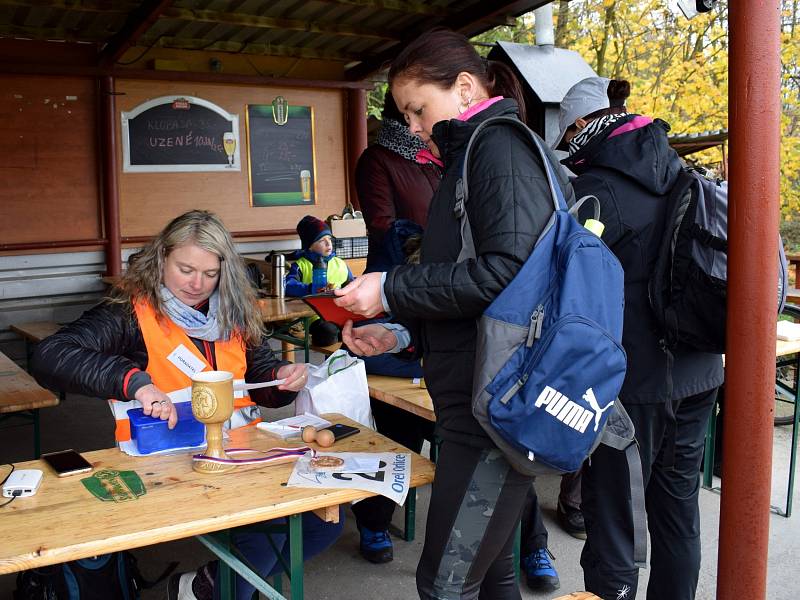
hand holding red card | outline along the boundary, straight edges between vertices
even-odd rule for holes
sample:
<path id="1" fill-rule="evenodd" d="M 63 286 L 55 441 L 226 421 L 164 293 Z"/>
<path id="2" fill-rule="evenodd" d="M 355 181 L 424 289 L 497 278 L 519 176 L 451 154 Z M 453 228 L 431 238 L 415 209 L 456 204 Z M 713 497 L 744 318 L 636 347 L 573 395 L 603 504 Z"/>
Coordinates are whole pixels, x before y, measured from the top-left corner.
<path id="1" fill-rule="evenodd" d="M 333 323 L 342 328 L 348 319 L 357 322 L 372 318 L 357 314 L 335 304 L 337 296 L 332 292 L 323 292 L 323 293 L 308 295 L 301 299 L 307 304 L 323 319 Z"/>

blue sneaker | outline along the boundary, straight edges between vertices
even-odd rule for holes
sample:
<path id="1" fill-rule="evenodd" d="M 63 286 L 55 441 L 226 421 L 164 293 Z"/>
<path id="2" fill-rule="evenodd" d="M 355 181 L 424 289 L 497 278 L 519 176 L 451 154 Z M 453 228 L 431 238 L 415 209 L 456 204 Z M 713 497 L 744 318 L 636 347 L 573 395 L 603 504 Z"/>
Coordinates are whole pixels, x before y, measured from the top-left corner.
<path id="1" fill-rule="evenodd" d="M 392 541 L 387 530 L 379 531 L 373 531 L 364 527 L 360 527 L 360 552 L 364 558 L 370 562 L 378 564 L 391 562 L 393 559 L 393 546 Z"/>
<path id="2" fill-rule="evenodd" d="M 552 591 L 560 588 L 560 581 L 557 573 L 551 561 L 554 557 L 547 548 L 542 548 L 522 558 L 522 566 L 526 576 L 527 584 L 531 589 L 539 591 Z"/>

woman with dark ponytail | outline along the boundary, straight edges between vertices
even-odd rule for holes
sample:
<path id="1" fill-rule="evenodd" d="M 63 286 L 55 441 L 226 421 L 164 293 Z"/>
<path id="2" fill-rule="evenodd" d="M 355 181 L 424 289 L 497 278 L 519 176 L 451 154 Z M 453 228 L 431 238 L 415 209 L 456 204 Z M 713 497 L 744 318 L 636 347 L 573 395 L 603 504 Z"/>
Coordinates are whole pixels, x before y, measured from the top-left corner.
<path id="1" fill-rule="evenodd" d="M 482 59 L 463 35 L 438 28 L 423 35 L 404 49 L 391 65 L 389 76 L 391 92 L 412 131 L 426 143 L 431 154 L 443 164 L 444 176 L 431 202 L 419 265 L 401 265 L 384 272 L 364 275 L 338 292 L 337 304 L 370 317 L 381 311 L 389 312 L 397 323 L 343 328 L 343 341 L 360 354 L 368 355 L 412 349 L 423 357 L 424 373 L 437 416 L 436 431 L 442 442 L 429 510 L 425 542 L 417 573 L 417 588 L 422 599 L 520 599 L 520 592 L 514 576 L 513 541 L 531 479 L 514 471 L 471 413 L 473 371 L 475 366 L 477 323 L 483 312 L 520 270 L 553 211 L 544 166 L 517 128 L 499 125 L 487 128 L 473 144 L 469 166 L 469 200 L 466 206 L 477 256 L 457 263 L 461 248 L 460 221 L 454 213 L 456 182 L 460 179 L 467 142 L 480 123 L 499 115 L 518 118 L 524 111 L 520 85 L 506 65 Z"/>
<path id="2" fill-rule="evenodd" d="M 688 351 L 675 352 L 672 368 L 661 348 L 659 328 L 648 298 L 648 283 L 658 255 L 665 227 L 667 199 L 683 167 L 678 156 L 667 142 L 669 127 L 664 121 L 626 112 L 625 102 L 631 92 L 629 83 L 592 76 L 571 87 L 561 104 L 558 147 L 570 153 L 563 163 L 579 176 L 573 181 L 576 197 L 597 196 L 605 229 L 601 237 L 618 258 L 624 270 L 625 306 L 622 343 L 627 355 L 627 371 L 619 397 L 634 424 L 643 467 L 647 515 L 651 544 L 650 574 L 646 596 L 648 600 L 693 600 L 700 568 L 699 473 L 705 431 L 718 386 L 724 381 L 720 355 Z M 633 560 L 633 518 L 626 460 L 623 453 L 601 445 L 583 466 L 582 501 L 587 537 L 581 560 L 586 588 L 606 600 L 636 599 L 638 570 Z M 671 377 L 672 393 L 667 389 Z"/>

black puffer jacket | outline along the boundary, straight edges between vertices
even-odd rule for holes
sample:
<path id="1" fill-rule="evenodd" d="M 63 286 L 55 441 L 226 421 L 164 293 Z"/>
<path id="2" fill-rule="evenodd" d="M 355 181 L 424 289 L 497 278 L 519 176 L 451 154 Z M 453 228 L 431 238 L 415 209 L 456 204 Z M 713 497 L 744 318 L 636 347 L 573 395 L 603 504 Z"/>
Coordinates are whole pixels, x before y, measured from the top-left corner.
<path id="1" fill-rule="evenodd" d="M 470 163 L 468 213 L 478 259 L 456 263 L 461 246 L 459 219 L 454 215 L 455 186 L 460 174 L 467 142 L 479 123 L 492 116 L 517 114 L 517 104 L 506 98 L 490 106 L 466 121 L 453 120 L 437 123 L 433 129 L 433 137 L 441 152 L 445 165 L 445 174 L 438 190 L 432 199 L 422 247 L 421 264 L 399 266 L 388 272 L 384 289 L 392 314 L 414 331 L 413 341 L 422 347 L 424 372 L 437 416 L 437 432 L 442 438 L 484 447 L 493 445 L 470 412 L 476 341 L 477 322 L 485 309 L 513 278 L 529 255 L 539 235 L 552 213 L 552 203 L 542 165 L 519 132 L 509 127 L 493 126 L 478 139 Z"/>
<path id="2" fill-rule="evenodd" d="M 132 399 L 137 389 L 150 382 L 146 374 L 134 379 L 131 375 L 148 368 L 148 354 L 137 318 L 130 305 L 104 302 L 86 312 L 77 320 L 41 342 L 32 357 L 31 372 L 41 385 L 53 390 L 76 393 L 103 398 Z M 247 368 L 245 378 L 247 382 L 260 382 L 274 379 L 277 368 L 287 363 L 278 360 L 271 351 L 265 338 L 260 347 L 246 350 Z M 273 408 L 289 404 L 297 394 L 293 392 L 279 392 L 275 387 L 250 391 L 250 397 L 256 404 Z M 212 366 L 217 366 L 212 345 L 205 349 L 202 341 L 190 338 L 207 360 L 209 351 Z"/>
<path id="3" fill-rule="evenodd" d="M 669 126 L 660 120 L 641 127 L 641 116 L 631 115 L 610 125 L 594 137 L 589 143 L 563 162 L 579 176 L 573 182 L 576 198 L 594 194 L 601 202 L 601 221 L 606 225 L 602 238 L 618 258 L 625 272 L 625 310 L 622 342 L 627 354 L 628 363 L 626 377 L 620 395 L 622 402 L 630 404 L 660 403 L 666 399 L 667 358 L 659 345 L 659 328 L 649 303 L 648 284 L 659 250 L 666 219 L 666 199 L 682 167 L 679 157 L 668 145 L 667 134 Z M 675 353 L 673 372 L 673 399 L 680 399 L 715 388 L 724 381 L 720 355 L 695 352 Z M 626 124 L 635 129 L 609 138 L 614 131 Z"/>

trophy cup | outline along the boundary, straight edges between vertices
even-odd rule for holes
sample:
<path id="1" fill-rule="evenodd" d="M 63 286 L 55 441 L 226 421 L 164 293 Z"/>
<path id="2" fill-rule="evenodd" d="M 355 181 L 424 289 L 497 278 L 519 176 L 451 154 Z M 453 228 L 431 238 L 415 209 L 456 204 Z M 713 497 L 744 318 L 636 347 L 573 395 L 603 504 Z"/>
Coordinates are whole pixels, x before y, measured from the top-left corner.
<path id="1" fill-rule="evenodd" d="M 192 410 L 196 419 L 206 425 L 206 434 L 207 448 L 204 455 L 214 458 L 228 459 L 223 447 L 222 424 L 231 417 L 233 410 L 233 374 L 225 371 L 206 371 L 195 374 L 192 378 Z M 232 470 L 236 465 L 195 460 L 192 465 L 195 471 L 208 474 L 217 474 Z"/>

